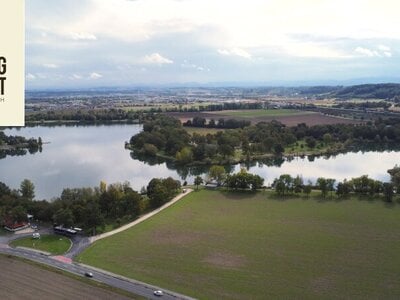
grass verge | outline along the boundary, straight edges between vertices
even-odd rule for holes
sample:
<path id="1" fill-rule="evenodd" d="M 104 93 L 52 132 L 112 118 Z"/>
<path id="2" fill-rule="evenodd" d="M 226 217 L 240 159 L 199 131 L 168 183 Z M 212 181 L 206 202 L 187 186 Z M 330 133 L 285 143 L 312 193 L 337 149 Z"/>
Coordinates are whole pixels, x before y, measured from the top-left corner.
<path id="1" fill-rule="evenodd" d="M 57 235 L 43 235 L 38 239 L 34 239 L 31 237 L 27 237 L 15 240 L 9 244 L 13 247 L 24 247 L 31 248 L 37 250 L 48 252 L 54 255 L 64 254 L 70 247 L 72 243 L 69 238 Z"/>

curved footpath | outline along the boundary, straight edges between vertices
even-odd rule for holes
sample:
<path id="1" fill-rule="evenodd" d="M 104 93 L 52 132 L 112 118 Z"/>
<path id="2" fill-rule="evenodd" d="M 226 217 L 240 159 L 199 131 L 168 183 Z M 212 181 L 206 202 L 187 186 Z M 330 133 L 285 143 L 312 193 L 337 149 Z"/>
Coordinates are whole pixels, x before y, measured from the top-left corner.
<path id="1" fill-rule="evenodd" d="M 192 189 L 186 189 L 185 193 L 181 193 L 175 197 L 170 201 L 166 203 L 162 206 L 146 214 L 132 222 L 118 228 L 114 230 L 98 235 L 91 237 L 89 237 L 89 242 L 92 243 L 96 241 L 110 236 L 123 231 L 132 227 L 151 217 L 172 205 L 191 192 L 192 192 Z"/>
<path id="2" fill-rule="evenodd" d="M 92 237 L 77 237 L 73 238 L 73 245 L 65 256 L 49 256 L 32 249 L 24 248 L 12 248 L 8 246 L 9 242 L 15 239 L 30 236 L 31 233 L 16 235 L 12 235 L 0 237 L 0 253 L 22 257 L 26 259 L 31 260 L 82 276 L 87 272 L 93 272 L 93 280 L 139 295 L 146 297 L 148 299 L 159 299 L 152 292 L 156 290 L 163 290 L 164 294 L 162 299 L 183 299 L 192 300 L 193 298 L 149 284 L 135 280 L 94 267 L 78 263 L 72 261 L 72 258 L 78 254 L 86 248 L 92 243 L 96 241 L 123 231 L 134 226 L 151 217 L 172 205 L 191 192 L 193 189 L 186 189 L 186 191 L 178 195 L 170 201 L 159 208 L 149 213 L 144 215 L 136 220 L 112 231 Z M 43 229 L 38 231 L 42 234 L 51 233 L 51 229 Z"/>

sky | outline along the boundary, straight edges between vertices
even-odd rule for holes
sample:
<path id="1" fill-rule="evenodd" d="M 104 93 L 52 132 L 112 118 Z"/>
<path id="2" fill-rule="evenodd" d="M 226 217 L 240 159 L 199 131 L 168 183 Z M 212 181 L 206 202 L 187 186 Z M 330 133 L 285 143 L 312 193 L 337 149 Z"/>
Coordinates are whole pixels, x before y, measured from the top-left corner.
<path id="1" fill-rule="evenodd" d="M 163 85 L 226 83 L 238 83 L 276 85 L 311 83 L 316 84 L 334 84 L 344 82 L 400 81 L 400 19 L 398 15 L 400 4 L 397 0 L 338 0 L 332 1 L 320 0 L 162 0 L 26 0 L 26 89 L 156 86 Z"/>

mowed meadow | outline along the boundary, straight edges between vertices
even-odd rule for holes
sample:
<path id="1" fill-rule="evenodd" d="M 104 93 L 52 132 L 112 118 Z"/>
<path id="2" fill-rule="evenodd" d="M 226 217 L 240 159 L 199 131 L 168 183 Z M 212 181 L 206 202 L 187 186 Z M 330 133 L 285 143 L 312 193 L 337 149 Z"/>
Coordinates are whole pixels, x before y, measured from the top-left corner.
<path id="1" fill-rule="evenodd" d="M 397 278 L 400 273 L 400 204 L 388 205 L 379 200 L 373 201 L 353 199 L 339 201 L 334 199 L 321 200 L 316 196 L 309 198 L 290 198 L 280 199 L 270 192 L 246 193 L 234 193 L 219 191 L 202 190 L 193 192 L 169 208 L 148 220 L 126 231 L 97 242 L 80 255 L 76 260 L 201 299 L 253 299 L 278 298 L 303 298 L 394 299 L 400 297 L 400 283 Z"/>

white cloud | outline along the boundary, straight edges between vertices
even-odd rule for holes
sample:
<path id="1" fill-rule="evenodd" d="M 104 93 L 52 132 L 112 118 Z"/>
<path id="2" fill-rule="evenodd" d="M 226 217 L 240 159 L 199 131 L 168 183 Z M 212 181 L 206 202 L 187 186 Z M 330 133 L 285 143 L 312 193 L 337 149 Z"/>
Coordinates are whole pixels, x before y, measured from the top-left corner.
<path id="1" fill-rule="evenodd" d="M 362 55 L 360 56 L 375 57 L 380 57 L 380 55 L 377 51 L 366 48 L 361 47 L 357 47 L 354 51 L 356 53 Z"/>
<path id="2" fill-rule="evenodd" d="M 47 63 L 43 64 L 43 67 L 47 68 L 52 69 L 58 68 L 58 65 L 50 63 Z"/>
<path id="3" fill-rule="evenodd" d="M 149 55 L 146 55 L 144 58 L 144 62 L 150 64 L 172 64 L 173 62 L 172 60 L 165 57 L 164 57 L 158 53 L 153 53 Z"/>
<path id="4" fill-rule="evenodd" d="M 385 51 L 383 52 L 384 56 L 388 57 L 392 57 L 392 53 L 387 51 Z"/>
<path id="5" fill-rule="evenodd" d="M 184 60 L 184 61 L 181 65 L 182 68 L 187 69 L 194 69 L 198 71 L 210 71 L 210 69 L 206 67 L 199 66 L 195 64 L 190 63 L 186 60 Z"/>
<path id="6" fill-rule="evenodd" d="M 362 47 L 358 47 L 353 51 L 357 54 L 361 56 L 370 57 L 392 57 L 392 55 L 390 47 L 382 45 L 380 45 L 375 49 L 371 49 Z"/>
<path id="7" fill-rule="evenodd" d="M 77 80 L 82 79 L 82 76 L 77 74 L 72 74 L 72 76 L 70 78 L 74 80 Z M 98 74 L 96 73 L 91 73 L 94 74 Z"/>
<path id="8" fill-rule="evenodd" d="M 244 50 L 240 48 L 233 48 L 231 49 L 219 49 L 217 50 L 219 54 L 229 56 L 237 56 L 248 59 L 251 59 L 251 54 Z"/>
<path id="9" fill-rule="evenodd" d="M 71 34 L 70 32 L 70 37 L 74 40 L 97 40 L 97 37 L 93 34 L 85 32 L 72 32 Z"/>
<path id="10" fill-rule="evenodd" d="M 89 75 L 89 79 L 98 79 L 104 77 L 100 74 L 95 72 L 93 72 Z"/>
<path id="11" fill-rule="evenodd" d="M 379 45 L 378 48 L 379 50 L 384 51 L 389 51 L 392 49 L 390 47 L 383 45 Z"/>
<path id="12" fill-rule="evenodd" d="M 26 76 L 26 79 L 29 80 L 35 80 L 36 78 L 36 76 L 30 73 L 29 72 Z"/>

